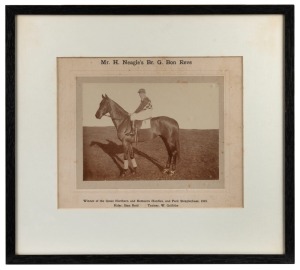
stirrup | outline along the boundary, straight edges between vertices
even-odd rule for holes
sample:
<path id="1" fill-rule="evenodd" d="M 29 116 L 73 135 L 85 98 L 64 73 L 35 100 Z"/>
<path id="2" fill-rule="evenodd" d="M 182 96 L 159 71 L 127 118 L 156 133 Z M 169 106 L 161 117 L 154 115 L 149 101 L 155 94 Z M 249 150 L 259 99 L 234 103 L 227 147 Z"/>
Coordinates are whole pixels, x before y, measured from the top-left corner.
<path id="1" fill-rule="evenodd" d="M 136 134 L 136 127 L 134 126 L 132 126 L 130 132 L 126 133 L 126 135 L 133 136 Z"/>
<path id="2" fill-rule="evenodd" d="M 125 134 L 127 135 L 134 136 L 135 134 L 135 129 L 131 129 L 131 131 Z"/>
<path id="3" fill-rule="evenodd" d="M 135 132 L 133 131 L 128 132 L 130 133 L 126 133 L 126 135 L 134 136 L 135 134 Z"/>

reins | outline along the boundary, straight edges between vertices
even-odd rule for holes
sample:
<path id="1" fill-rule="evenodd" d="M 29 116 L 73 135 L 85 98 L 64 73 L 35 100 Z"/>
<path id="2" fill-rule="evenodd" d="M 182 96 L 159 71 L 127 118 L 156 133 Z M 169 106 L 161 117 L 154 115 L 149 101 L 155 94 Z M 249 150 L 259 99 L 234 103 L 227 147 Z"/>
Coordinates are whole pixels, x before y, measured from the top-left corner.
<path id="1" fill-rule="evenodd" d="M 105 114 L 102 116 L 105 116 L 111 118 L 113 120 L 124 120 L 125 118 L 126 117 L 122 118 L 114 118 L 109 115 Z"/>

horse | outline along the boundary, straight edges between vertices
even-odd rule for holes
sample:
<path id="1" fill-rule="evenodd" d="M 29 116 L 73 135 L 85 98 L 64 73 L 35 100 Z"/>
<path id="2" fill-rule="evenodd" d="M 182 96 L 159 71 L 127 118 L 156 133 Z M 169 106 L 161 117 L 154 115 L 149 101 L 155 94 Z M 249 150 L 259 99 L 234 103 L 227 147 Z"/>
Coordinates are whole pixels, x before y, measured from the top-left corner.
<path id="1" fill-rule="evenodd" d="M 133 144 L 135 140 L 134 136 L 128 134 L 130 130 L 130 114 L 118 104 L 107 96 L 102 94 L 102 99 L 96 112 L 95 117 L 100 120 L 104 116 L 110 117 L 116 129 L 118 138 L 122 143 L 124 155 L 124 166 L 120 176 L 124 177 L 128 170 L 128 157 L 130 157 L 133 168 L 131 173 L 136 174 L 137 172 L 137 164 L 134 155 Z M 162 173 L 172 176 L 176 170 L 176 163 L 180 158 L 179 128 L 178 122 L 172 118 L 164 116 L 160 116 L 158 117 L 154 117 L 150 119 L 150 135 L 147 140 L 151 140 L 159 136 L 164 143 L 168 154 L 168 159 Z"/>

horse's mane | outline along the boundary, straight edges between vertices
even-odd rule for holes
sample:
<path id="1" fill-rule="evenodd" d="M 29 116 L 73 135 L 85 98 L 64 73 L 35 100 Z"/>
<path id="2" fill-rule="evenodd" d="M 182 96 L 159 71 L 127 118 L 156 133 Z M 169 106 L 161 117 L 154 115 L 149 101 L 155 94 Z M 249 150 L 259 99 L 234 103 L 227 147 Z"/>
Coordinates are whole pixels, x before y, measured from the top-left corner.
<path id="1" fill-rule="evenodd" d="M 113 100 L 109 98 L 108 97 L 109 102 L 114 105 L 114 109 L 119 113 L 128 115 L 128 112 L 121 107 L 118 103 Z"/>

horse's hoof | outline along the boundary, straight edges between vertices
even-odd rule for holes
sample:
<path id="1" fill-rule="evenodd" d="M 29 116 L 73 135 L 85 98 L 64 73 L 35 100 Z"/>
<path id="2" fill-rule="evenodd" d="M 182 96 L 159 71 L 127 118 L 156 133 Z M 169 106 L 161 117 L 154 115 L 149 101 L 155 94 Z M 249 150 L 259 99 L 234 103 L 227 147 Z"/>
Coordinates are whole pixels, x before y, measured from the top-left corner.
<path id="1" fill-rule="evenodd" d="M 167 174 L 169 173 L 169 169 L 165 168 L 166 169 L 163 169 L 162 173 Z"/>
<path id="2" fill-rule="evenodd" d="M 175 170 L 173 171 L 169 171 L 169 175 L 172 176 L 175 174 Z"/>
<path id="3" fill-rule="evenodd" d="M 132 175 L 136 175 L 137 173 L 137 171 L 135 167 L 132 171 Z"/>
<path id="4" fill-rule="evenodd" d="M 121 172 L 120 177 L 125 177 L 126 175 L 127 170 L 125 170 Z"/>

